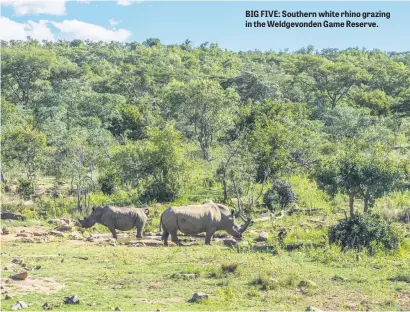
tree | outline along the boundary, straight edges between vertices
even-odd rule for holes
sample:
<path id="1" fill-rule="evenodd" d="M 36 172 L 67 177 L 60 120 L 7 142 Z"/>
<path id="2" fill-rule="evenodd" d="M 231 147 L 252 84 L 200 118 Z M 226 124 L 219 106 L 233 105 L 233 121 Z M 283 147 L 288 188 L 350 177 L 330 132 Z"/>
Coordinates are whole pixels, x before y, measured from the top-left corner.
<path id="1" fill-rule="evenodd" d="M 333 111 L 339 102 L 346 97 L 353 86 L 358 85 L 370 77 L 367 72 L 342 57 L 331 61 L 318 56 L 308 54 L 296 56 L 294 62 L 289 63 L 288 67 L 298 83 L 302 84 L 308 91 L 317 94 L 317 99 L 321 106 L 325 107 L 329 105 Z"/>
<path id="2" fill-rule="evenodd" d="M 33 93 L 37 90 L 41 88 L 46 84 L 46 80 L 50 75 L 50 71 L 56 60 L 56 56 L 54 52 L 35 47 L 26 47 L 28 48 L 16 49 L 7 48 L 3 49 L 2 48 L 1 75 L 3 93 L 6 90 L 12 102 L 23 104 L 27 109 L 33 98 Z"/>
<path id="3" fill-rule="evenodd" d="M 43 161 L 42 157 L 46 146 L 46 138 L 45 134 L 40 132 L 33 128 L 32 124 L 28 123 L 19 128 L 17 128 L 3 134 L 2 139 L 2 161 L 9 168 L 16 162 L 23 165 L 24 167 L 27 179 L 33 180 L 37 171 L 40 169 Z"/>
<path id="4" fill-rule="evenodd" d="M 333 159 L 322 164 L 317 171 L 317 177 L 318 185 L 332 196 L 336 195 L 339 191 L 349 196 L 350 217 L 354 217 L 354 202 L 356 197 L 362 196 L 364 200 L 364 211 L 367 212 L 369 207 L 373 205 L 375 199 L 383 196 L 388 192 L 400 186 L 399 182 L 402 181 L 403 173 L 399 168 L 396 161 L 388 158 L 387 155 L 383 155 L 380 149 L 375 153 L 371 154 L 361 152 L 354 148 L 351 152 L 342 154 Z"/>
<path id="5" fill-rule="evenodd" d="M 202 156 L 204 160 L 210 160 L 210 150 L 216 140 L 223 134 L 225 130 L 230 128 L 232 124 L 232 114 L 237 108 L 239 97 L 233 89 L 223 90 L 217 82 L 209 80 L 193 80 L 186 84 L 174 82 L 169 85 L 165 92 L 163 109 L 167 118 L 174 118 L 180 121 L 178 127 L 189 137 L 194 136 L 198 142 L 202 151 Z"/>

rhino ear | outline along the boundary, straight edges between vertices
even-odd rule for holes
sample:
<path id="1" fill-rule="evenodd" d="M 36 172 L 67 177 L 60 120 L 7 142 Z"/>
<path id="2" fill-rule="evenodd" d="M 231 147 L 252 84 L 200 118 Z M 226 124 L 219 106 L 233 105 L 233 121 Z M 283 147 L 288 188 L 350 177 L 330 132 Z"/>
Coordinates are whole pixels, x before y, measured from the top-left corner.
<path id="1" fill-rule="evenodd" d="M 231 209 L 231 214 L 234 215 L 235 211 L 234 209 Z"/>

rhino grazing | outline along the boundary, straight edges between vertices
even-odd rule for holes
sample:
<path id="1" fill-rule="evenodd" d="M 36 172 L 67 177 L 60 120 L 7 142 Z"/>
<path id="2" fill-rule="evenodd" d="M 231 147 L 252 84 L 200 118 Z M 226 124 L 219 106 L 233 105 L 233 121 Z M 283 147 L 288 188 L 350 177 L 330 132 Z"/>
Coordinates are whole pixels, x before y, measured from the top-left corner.
<path id="1" fill-rule="evenodd" d="M 99 223 L 103 225 L 108 227 L 112 234 L 113 238 L 117 239 L 117 235 L 116 230 L 127 231 L 136 228 L 137 230 L 136 238 L 142 238 L 143 230 L 147 221 L 147 216 L 143 208 L 135 208 L 108 206 L 103 206 L 94 208 L 90 216 L 84 219 L 79 221 L 82 227 L 87 228 L 92 227 L 95 223 Z"/>
<path id="2" fill-rule="evenodd" d="M 204 232 L 206 233 L 205 244 L 210 245 L 212 236 L 219 230 L 224 230 L 236 238 L 241 238 L 242 234 L 252 222 L 248 217 L 243 227 L 241 227 L 235 224 L 235 211 L 223 205 L 211 202 L 207 202 L 199 205 L 190 205 L 178 207 L 168 207 L 162 214 L 160 224 L 163 230 L 162 240 L 163 240 L 165 246 L 168 246 L 168 238 L 171 234 L 171 239 L 175 244 L 182 245 L 177 236 L 177 231 L 190 235 L 194 235 Z M 244 220 L 246 219 L 242 216 L 238 215 Z"/>

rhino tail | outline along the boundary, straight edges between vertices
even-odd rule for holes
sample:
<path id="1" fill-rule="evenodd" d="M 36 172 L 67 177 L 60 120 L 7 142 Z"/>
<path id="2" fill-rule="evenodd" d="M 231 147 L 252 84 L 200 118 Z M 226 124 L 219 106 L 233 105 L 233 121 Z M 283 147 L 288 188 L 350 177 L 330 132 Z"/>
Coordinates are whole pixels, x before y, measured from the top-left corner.
<path id="1" fill-rule="evenodd" d="M 160 219 L 159 228 L 160 233 L 162 229 L 162 222 L 163 214 L 162 212 Z"/>

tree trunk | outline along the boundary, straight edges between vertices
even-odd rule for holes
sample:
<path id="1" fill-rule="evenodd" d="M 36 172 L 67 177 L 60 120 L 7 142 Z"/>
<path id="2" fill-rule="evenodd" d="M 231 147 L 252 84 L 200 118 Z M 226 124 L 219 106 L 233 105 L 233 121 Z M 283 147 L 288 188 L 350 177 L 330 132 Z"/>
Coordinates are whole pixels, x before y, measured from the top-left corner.
<path id="1" fill-rule="evenodd" d="M 354 195 L 355 194 L 351 193 L 349 195 L 349 200 L 350 214 L 351 219 L 354 215 Z"/>
<path id="2" fill-rule="evenodd" d="M 367 213 L 368 211 L 369 205 L 369 201 L 368 197 L 364 197 L 364 212 Z"/>
<path id="3" fill-rule="evenodd" d="M 227 190 L 226 174 L 225 170 L 223 176 L 223 182 L 222 180 L 223 184 L 224 200 L 225 204 L 226 203 L 228 199 Z"/>

